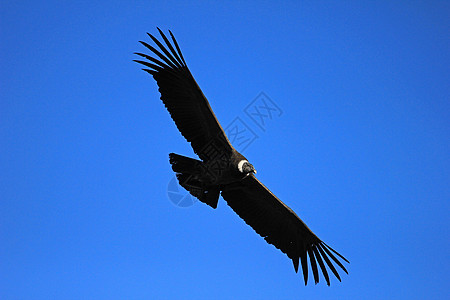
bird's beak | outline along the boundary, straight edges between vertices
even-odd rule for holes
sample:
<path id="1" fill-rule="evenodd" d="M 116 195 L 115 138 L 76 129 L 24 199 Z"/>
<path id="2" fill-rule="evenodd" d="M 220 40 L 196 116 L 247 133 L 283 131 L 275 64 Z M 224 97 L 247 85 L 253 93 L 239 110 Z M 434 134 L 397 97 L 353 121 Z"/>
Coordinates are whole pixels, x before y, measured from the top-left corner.
<path id="1" fill-rule="evenodd" d="M 252 171 L 255 175 L 257 172 L 254 168 Z"/>

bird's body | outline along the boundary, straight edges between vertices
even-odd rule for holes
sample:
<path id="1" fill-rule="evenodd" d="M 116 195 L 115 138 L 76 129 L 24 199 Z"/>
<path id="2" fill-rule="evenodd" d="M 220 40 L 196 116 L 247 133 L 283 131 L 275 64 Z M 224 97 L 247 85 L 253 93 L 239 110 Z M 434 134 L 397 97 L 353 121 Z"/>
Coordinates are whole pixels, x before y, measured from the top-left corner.
<path id="1" fill-rule="evenodd" d="M 162 100 L 180 132 L 191 145 L 199 160 L 172 153 L 169 156 L 169 161 L 181 185 L 194 196 L 215 209 L 221 194 L 230 207 L 249 225 L 269 243 L 278 248 L 292 260 L 296 273 L 301 262 L 305 283 L 308 278 L 308 256 L 314 277 L 315 283 L 319 283 L 318 264 L 329 286 L 330 282 L 325 264 L 340 281 L 340 277 L 333 262 L 346 272 L 345 268 L 337 257 L 347 262 L 346 259 L 318 238 L 291 209 L 280 200 L 255 177 L 256 171 L 252 164 L 232 146 L 205 97 L 188 69 L 177 42 L 169 30 L 173 43 L 158 29 L 167 47 L 150 34 L 151 38 L 159 48 L 159 50 L 144 42 L 142 44 L 153 52 L 159 59 L 140 53 L 135 53 L 149 61 L 135 60 L 148 68 L 143 69 L 152 75 L 158 85 Z"/>
<path id="2" fill-rule="evenodd" d="M 172 153 L 168 156 L 173 170 L 177 173 L 177 177 L 181 186 L 182 186 L 201 201 L 216 209 L 219 196 L 219 192 L 231 184 L 239 182 L 250 174 L 255 171 L 243 155 L 233 149 L 232 153 L 230 157 L 224 156 L 216 157 L 212 158 L 206 162 L 204 162 Z"/>

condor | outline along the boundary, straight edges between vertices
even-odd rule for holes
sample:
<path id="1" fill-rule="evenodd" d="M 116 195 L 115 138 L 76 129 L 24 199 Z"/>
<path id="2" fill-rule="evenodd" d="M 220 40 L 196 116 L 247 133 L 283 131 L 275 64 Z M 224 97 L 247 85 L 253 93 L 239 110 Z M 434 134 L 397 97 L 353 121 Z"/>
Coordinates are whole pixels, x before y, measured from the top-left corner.
<path id="1" fill-rule="evenodd" d="M 141 53 L 134 53 L 146 60 L 134 60 L 145 66 L 143 70 L 149 73 L 156 81 L 161 95 L 161 99 L 180 132 L 191 145 L 200 160 L 190 158 L 173 153 L 169 154 L 170 162 L 180 184 L 194 196 L 215 209 L 220 195 L 234 211 L 264 239 L 287 255 L 293 262 L 296 273 L 301 262 L 305 286 L 308 281 L 308 256 L 315 283 L 319 283 L 319 268 L 329 286 L 330 280 L 326 266 L 340 280 L 335 264 L 348 273 L 341 260 L 348 262 L 345 258 L 317 237 L 295 213 L 279 199 L 255 177 L 256 171 L 252 164 L 232 146 L 210 106 L 208 101 L 197 84 L 188 68 L 179 46 L 173 35 L 169 30 L 172 43 L 158 27 L 162 42 L 148 33 L 156 48 L 143 41 L 139 42 L 152 52 L 152 56 Z"/>

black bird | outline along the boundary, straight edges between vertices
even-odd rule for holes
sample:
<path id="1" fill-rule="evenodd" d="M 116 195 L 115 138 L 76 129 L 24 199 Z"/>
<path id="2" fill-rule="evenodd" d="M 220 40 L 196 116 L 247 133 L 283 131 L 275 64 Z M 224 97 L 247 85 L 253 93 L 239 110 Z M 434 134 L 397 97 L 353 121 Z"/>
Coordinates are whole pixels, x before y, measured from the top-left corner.
<path id="1" fill-rule="evenodd" d="M 171 43 L 164 33 L 158 28 L 160 34 L 165 45 L 152 35 L 147 33 L 160 50 L 145 42 L 139 41 L 153 53 L 153 57 L 142 53 L 134 53 L 147 60 L 134 60 L 147 68 L 142 69 L 149 73 L 157 82 L 162 101 L 169 112 L 178 129 L 190 144 L 200 160 L 190 158 L 173 153 L 169 154 L 170 162 L 181 185 L 194 196 L 211 207 L 216 208 L 220 194 L 230 207 L 268 243 L 272 244 L 283 252 L 293 261 L 295 272 L 298 272 L 299 260 L 302 267 L 305 285 L 308 280 L 308 255 L 315 283 L 319 282 L 319 266 L 328 285 L 330 281 L 326 265 L 337 278 L 341 280 L 334 263 L 347 273 L 345 267 L 337 257 L 348 263 L 345 258 L 317 237 L 295 213 L 279 199 L 255 177 L 256 171 L 252 164 L 232 146 L 211 108 L 208 101 L 197 84 L 187 66 L 178 44 L 170 30 Z"/>

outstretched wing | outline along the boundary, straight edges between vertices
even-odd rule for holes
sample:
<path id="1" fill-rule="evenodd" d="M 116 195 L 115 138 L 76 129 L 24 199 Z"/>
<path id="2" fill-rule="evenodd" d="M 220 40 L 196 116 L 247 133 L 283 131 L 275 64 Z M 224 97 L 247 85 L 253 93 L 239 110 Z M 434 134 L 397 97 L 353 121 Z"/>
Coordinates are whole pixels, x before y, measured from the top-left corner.
<path id="1" fill-rule="evenodd" d="M 165 46 L 152 35 L 148 34 L 159 49 L 159 50 L 145 42 L 139 42 L 152 52 L 152 56 L 141 53 L 134 53 L 147 60 L 133 60 L 145 66 L 143 70 L 151 74 L 158 84 L 161 95 L 161 99 L 169 112 L 178 129 L 181 133 L 191 145 L 194 151 L 203 161 L 207 161 L 218 156 L 231 155 L 232 147 L 226 136 L 224 131 L 215 116 L 206 98 L 194 79 L 188 68 L 178 45 L 172 33 L 169 31 L 173 43 L 172 45 L 168 39 L 158 27 L 158 30 L 166 46 Z"/>
<path id="2" fill-rule="evenodd" d="M 347 273 L 347 271 L 337 256 L 348 263 L 346 259 L 318 238 L 295 213 L 272 193 L 257 179 L 253 175 L 249 175 L 240 182 L 231 184 L 223 187 L 222 196 L 233 210 L 249 225 L 261 236 L 269 243 L 273 245 L 287 255 L 293 262 L 295 270 L 298 273 L 299 259 L 301 262 L 305 284 L 307 284 L 308 274 L 307 257 L 309 259 L 314 278 L 316 285 L 319 281 L 318 264 L 328 285 L 330 285 L 330 280 L 325 264 L 340 281 L 340 277 L 334 265 L 334 263 Z"/>

